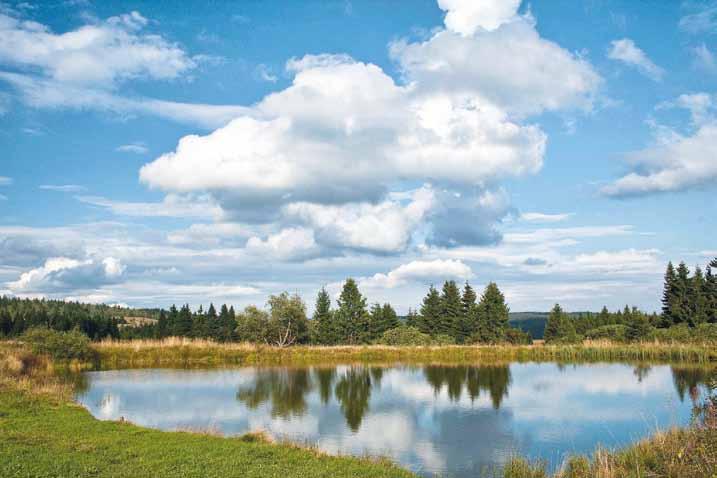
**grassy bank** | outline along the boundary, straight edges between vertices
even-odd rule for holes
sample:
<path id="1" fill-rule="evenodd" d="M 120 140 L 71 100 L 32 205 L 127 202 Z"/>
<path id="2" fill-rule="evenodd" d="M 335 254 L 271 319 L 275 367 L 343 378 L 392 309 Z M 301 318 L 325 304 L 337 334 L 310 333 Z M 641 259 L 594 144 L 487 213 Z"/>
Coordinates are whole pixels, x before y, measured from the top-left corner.
<path id="1" fill-rule="evenodd" d="M 72 401 L 72 385 L 48 358 L 31 354 L 21 344 L 0 343 L 0 477 L 122 477 L 126 476 L 247 477 L 408 477 L 414 475 L 386 461 L 328 456 L 314 450 L 267 443 L 254 437 L 224 438 L 207 433 L 163 432 L 141 428 L 128 423 L 99 421 Z M 243 345 L 219 345 L 208 343 L 142 343 L 96 345 L 101 359 L 114 358 L 117 366 L 120 358 L 147 366 L 164 366 L 240 363 L 297 363 L 357 360 L 448 360 L 463 356 L 467 361 L 479 358 L 541 360 L 624 360 L 685 358 L 696 352 L 662 344 L 648 357 L 628 347 L 591 344 L 581 347 L 452 347 L 440 349 L 404 349 L 364 347 L 273 349 Z M 555 478 L 714 478 L 717 474 L 717 431 L 713 426 L 672 430 L 616 452 L 599 451 L 591 458 L 571 457 Z M 550 476 L 544 467 L 516 458 L 493 478 L 546 478 Z M 163 351 L 169 351 L 172 362 L 156 357 Z"/>
<path id="2" fill-rule="evenodd" d="M 198 433 L 157 431 L 141 428 L 128 423 L 97 421 L 85 409 L 71 402 L 71 385 L 58 376 L 51 361 L 32 355 L 15 345 L 0 345 L 0 477 L 147 477 L 295 477 L 409 477 L 413 475 L 386 461 L 330 456 L 308 449 L 266 443 L 253 437 L 227 438 Z"/>
<path id="3" fill-rule="evenodd" d="M 92 346 L 97 352 L 102 368 L 122 368 L 270 364 L 314 364 L 360 362 L 480 363 L 499 362 L 551 361 L 566 362 L 595 362 L 600 361 L 708 363 L 717 361 L 717 348 L 709 346 L 652 342 L 637 344 L 612 344 L 608 342 L 586 342 L 580 345 L 479 346 L 401 347 L 375 346 L 339 346 L 333 347 L 301 346 L 281 348 L 249 344 L 221 344 L 209 341 L 173 338 L 162 341 L 144 340 L 125 342 L 121 341 L 96 343 Z"/>

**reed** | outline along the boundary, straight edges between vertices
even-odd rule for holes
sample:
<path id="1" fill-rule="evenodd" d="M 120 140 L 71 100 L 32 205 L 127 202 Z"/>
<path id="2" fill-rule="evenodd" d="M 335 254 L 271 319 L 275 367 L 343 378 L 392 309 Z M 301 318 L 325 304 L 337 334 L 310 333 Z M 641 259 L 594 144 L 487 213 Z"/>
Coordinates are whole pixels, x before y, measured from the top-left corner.
<path id="1" fill-rule="evenodd" d="M 503 345 L 449 346 L 385 346 L 377 345 L 355 346 L 298 346 L 282 348 L 246 343 L 218 343 L 208 340 L 195 340 L 184 338 L 170 338 L 163 340 L 106 341 L 94 344 L 99 360 L 96 365 L 102 368 L 173 367 L 221 366 L 226 365 L 284 365 L 329 364 L 357 362 L 408 363 L 469 363 L 522 362 L 535 361 L 580 362 L 618 361 L 637 362 L 706 363 L 717 361 L 717 348 L 705 345 L 654 342 L 630 344 L 618 344 L 605 341 L 587 341 L 578 345 L 546 345 L 540 344 L 517 346 Z"/>

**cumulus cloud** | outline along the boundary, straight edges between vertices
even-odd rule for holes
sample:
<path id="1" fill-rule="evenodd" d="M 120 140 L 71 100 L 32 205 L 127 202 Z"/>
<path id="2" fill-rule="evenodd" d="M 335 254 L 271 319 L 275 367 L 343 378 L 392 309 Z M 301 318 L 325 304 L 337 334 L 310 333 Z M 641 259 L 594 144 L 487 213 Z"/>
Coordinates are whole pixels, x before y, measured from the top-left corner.
<path id="1" fill-rule="evenodd" d="M 401 265 L 387 273 L 378 273 L 371 277 L 359 280 L 361 287 L 374 288 L 393 288 L 407 283 L 411 281 L 424 281 L 428 280 L 439 281 L 449 279 L 458 279 L 465 280 L 471 278 L 473 275 L 471 268 L 459 260 L 450 260 L 414 261 Z"/>
<path id="2" fill-rule="evenodd" d="M 93 259 L 79 260 L 62 257 L 46 259 L 43 266 L 24 272 L 17 280 L 6 284 L 13 293 L 30 293 L 68 291 L 78 289 L 91 289 L 99 286 L 117 281 L 124 273 L 125 267 L 118 259 L 110 257 L 99 260 Z"/>
<path id="3" fill-rule="evenodd" d="M 311 229 L 303 228 L 288 228 L 282 230 L 275 234 L 269 235 L 265 240 L 255 236 L 248 239 L 246 245 L 246 249 L 249 254 L 257 255 L 268 259 L 289 260 L 300 260 L 315 256 L 318 252 L 318 247 L 314 239 L 314 234 Z"/>
<path id="4" fill-rule="evenodd" d="M 391 199 L 376 204 L 366 203 L 353 203 L 342 205 L 324 205 L 301 202 L 288 204 L 284 209 L 285 215 L 300 221 L 314 229 L 320 242 L 329 246 L 350 248 L 378 252 L 395 252 L 405 249 L 414 231 L 420 224 L 434 203 L 434 191 L 429 187 L 425 186 L 408 194 L 410 201 L 404 205 L 399 201 Z"/>
<path id="5" fill-rule="evenodd" d="M 32 70 L 40 69 L 46 77 L 60 82 L 67 83 L 112 87 L 118 82 L 133 78 L 144 77 L 155 79 L 171 79 L 196 66 L 180 47 L 155 34 L 142 33 L 149 21 L 137 12 L 133 12 L 113 17 L 104 21 L 83 26 L 75 30 L 59 34 L 53 33 L 47 26 L 31 21 L 24 21 L 0 13 L 0 62 Z"/>
<path id="6" fill-rule="evenodd" d="M 660 81 L 664 75 L 664 70 L 658 66 L 647 56 L 643 50 L 636 46 L 633 40 L 624 37 L 623 39 L 612 41 L 607 55 L 610 59 L 622 62 L 637 69 L 642 74 L 655 81 Z"/>
<path id="7" fill-rule="evenodd" d="M 446 11 L 445 24 L 449 30 L 467 36 L 473 35 L 479 27 L 490 32 L 496 29 L 516 16 L 521 0 L 490 0 L 484 1 L 462 0 L 438 0 L 438 5 L 442 10 Z"/>
<path id="8" fill-rule="evenodd" d="M 664 192 L 681 191 L 714 183 L 717 178 L 717 163 L 713 160 L 717 152 L 717 119 L 714 114 L 715 103 L 712 95 L 702 93 L 690 95 L 683 95 L 667 106 L 681 107 L 690 111 L 692 119 L 692 132 L 684 134 L 662 125 L 654 125 L 655 141 L 653 146 L 631 154 L 626 157 L 635 170 L 601 189 L 606 196 L 618 197 L 637 196 Z"/>

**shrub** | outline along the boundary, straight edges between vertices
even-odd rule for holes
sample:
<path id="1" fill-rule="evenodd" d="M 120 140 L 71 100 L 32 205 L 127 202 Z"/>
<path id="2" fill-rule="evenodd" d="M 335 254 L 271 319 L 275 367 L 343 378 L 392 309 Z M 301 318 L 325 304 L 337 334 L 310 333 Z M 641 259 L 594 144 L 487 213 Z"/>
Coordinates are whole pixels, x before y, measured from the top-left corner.
<path id="1" fill-rule="evenodd" d="M 683 343 L 690 342 L 692 338 L 692 333 L 689 327 L 685 324 L 681 324 L 665 329 L 656 329 L 653 334 L 653 338 L 665 342 L 678 342 Z"/>
<path id="2" fill-rule="evenodd" d="M 95 358 L 95 354 L 90 345 L 90 341 L 87 336 L 76 330 L 68 332 L 60 332 L 49 329 L 39 328 L 34 328 L 27 331 L 23 336 L 23 341 L 30 345 L 34 354 L 47 355 L 56 360 L 77 360 L 88 361 Z"/>
<path id="3" fill-rule="evenodd" d="M 411 345 L 418 346 L 432 345 L 432 340 L 430 336 L 421 332 L 414 327 L 406 326 L 400 326 L 389 330 L 384 333 L 379 340 L 379 343 L 384 345 L 401 346 Z"/>
<path id="4" fill-rule="evenodd" d="M 610 340 L 618 342 L 623 342 L 627 341 L 629 330 L 628 326 L 620 324 L 611 324 L 602 326 L 589 330 L 585 334 L 585 338 L 593 340 Z"/>
<path id="5" fill-rule="evenodd" d="M 517 345 L 527 345 L 532 344 L 532 338 L 531 334 L 522 330 L 516 328 L 508 327 L 505 332 L 505 341 L 510 344 Z"/>
<path id="6" fill-rule="evenodd" d="M 453 345 L 456 343 L 455 338 L 449 335 L 445 334 L 438 334 L 432 338 L 432 345 L 436 345 L 440 346 L 447 345 Z"/>

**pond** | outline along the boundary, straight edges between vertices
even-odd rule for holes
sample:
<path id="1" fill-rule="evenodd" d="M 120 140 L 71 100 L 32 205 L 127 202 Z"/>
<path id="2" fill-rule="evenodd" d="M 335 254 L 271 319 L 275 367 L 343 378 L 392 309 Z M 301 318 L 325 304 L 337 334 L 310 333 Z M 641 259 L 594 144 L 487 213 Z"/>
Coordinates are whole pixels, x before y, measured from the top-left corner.
<path id="1" fill-rule="evenodd" d="M 193 370 L 158 369 L 87 372 L 85 388 L 76 398 L 98 419 L 116 420 L 122 418 L 143 426 L 165 430 L 213 430 L 230 436 L 263 429 L 277 439 L 313 445 L 331 453 L 385 456 L 420 474 L 462 477 L 488 475 L 515 454 L 543 460 L 556 467 L 567 453 L 591 453 L 599 443 L 607 447 L 623 446 L 668 426 L 688 424 L 706 374 L 706 370 L 658 365 L 650 367 L 619 364 L 562 365 L 550 363 L 517 363 L 503 366 L 418 366 L 400 365 L 388 367 L 357 365 L 322 367 L 258 367 L 231 369 Z"/>

